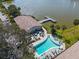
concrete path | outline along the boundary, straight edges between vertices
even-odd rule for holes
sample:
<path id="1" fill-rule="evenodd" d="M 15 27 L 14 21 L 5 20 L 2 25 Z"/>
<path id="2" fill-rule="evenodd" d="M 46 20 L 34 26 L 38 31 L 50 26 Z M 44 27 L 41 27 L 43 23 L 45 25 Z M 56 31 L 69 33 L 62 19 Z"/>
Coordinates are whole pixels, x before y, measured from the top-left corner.
<path id="1" fill-rule="evenodd" d="M 77 42 L 65 51 L 55 58 L 56 59 L 79 59 L 79 41 Z"/>

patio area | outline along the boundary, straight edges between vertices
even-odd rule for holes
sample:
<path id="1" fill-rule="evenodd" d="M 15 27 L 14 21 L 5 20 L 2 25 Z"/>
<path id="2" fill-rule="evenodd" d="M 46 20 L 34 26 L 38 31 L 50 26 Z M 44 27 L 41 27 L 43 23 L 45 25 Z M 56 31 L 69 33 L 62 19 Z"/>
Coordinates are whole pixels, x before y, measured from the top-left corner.
<path id="1" fill-rule="evenodd" d="M 35 41 L 40 40 L 43 38 L 44 38 L 45 34 L 46 35 L 43 29 L 42 28 L 40 29 L 36 29 L 36 30 L 32 32 L 31 37 L 32 40 L 37 40 Z"/>
<path id="2" fill-rule="evenodd" d="M 35 57 L 37 59 L 50 59 L 54 58 L 65 50 L 65 44 L 63 42 L 61 45 L 60 43 L 59 41 L 55 41 L 54 39 L 54 43 L 60 44 L 59 48 L 58 46 L 58 48 L 51 48 L 46 51 L 41 55 L 38 55 L 36 51 L 34 51 Z M 33 46 L 37 46 L 38 45 L 45 41 L 46 41 L 47 38 L 49 34 L 46 36 L 44 36 L 46 37 L 41 40 L 37 41 L 33 44 Z"/>

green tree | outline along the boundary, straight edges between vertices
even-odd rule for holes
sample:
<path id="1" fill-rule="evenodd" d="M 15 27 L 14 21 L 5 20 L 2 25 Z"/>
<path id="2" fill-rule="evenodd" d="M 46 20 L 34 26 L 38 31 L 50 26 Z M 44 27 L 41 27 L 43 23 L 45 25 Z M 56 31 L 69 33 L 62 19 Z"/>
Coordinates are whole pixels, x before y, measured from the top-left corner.
<path id="1" fill-rule="evenodd" d="M 73 22 L 74 25 L 79 25 L 79 19 L 75 19 Z"/>
<path id="2" fill-rule="evenodd" d="M 51 32 L 53 35 L 56 35 L 56 30 L 54 25 L 50 26 L 52 27 Z"/>
<path id="3" fill-rule="evenodd" d="M 27 48 L 28 47 L 28 44 L 30 42 L 31 39 L 30 34 L 24 31 L 24 30 L 20 30 L 19 27 L 14 23 L 14 24 L 12 24 L 11 26 L 5 27 L 2 24 L 0 20 L 0 59 L 7 59 L 7 58 L 10 59 L 12 57 L 12 58 L 17 58 L 18 59 L 17 54 L 14 54 L 18 52 L 17 50 L 19 50 L 23 52 L 23 56 L 20 58 L 19 59 L 27 59 L 28 58 L 28 59 L 34 59 L 34 56 L 33 53 L 29 53 L 29 49 Z M 16 45 L 16 47 L 11 46 L 11 44 L 7 42 L 7 43 L 5 39 L 8 39 L 10 36 L 15 35 L 16 36 L 16 40 L 19 40 L 19 42 L 23 42 L 20 44 L 19 45 Z M 16 50 L 16 52 L 15 53 L 13 51 L 15 51 Z M 6 36 L 5 34 L 7 34 Z M 16 50 L 16 49 L 18 49 Z M 17 48 L 16 48 L 17 47 Z M 9 56 L 9 57 L 8 57 Z"/>
<path id="4" fill-rule="evenodd" d="M 60 29 L 60 26 L 59 25 L 55 25 L 56 30 L 57 29 Z"/>
<path id="5" fill-rule="evenodd" d="M 64 25 L 62 25 L 61 29 L 62 27 L 62 30 L 64 30 L 68 28 Z"/>
<path id="6" fill-rule="evenodd" d="M 17 17 L 17 16 L 21 15 L 20 10 L 20 8 L 18 8 L 14 5 L 10 5 L 8 8 L 8 10 L 9 14 L 13 17 Z"/>
<path id="7" fill-rule="evenodd" d="M 4 40 L 8 38 L 6 37 L 5 36 L 6 32 L 7 33 L 2 24 L 0 20 L 0 59 L 10 59 L 12 53 L 10 52 L 13 50 L 9 45 L 8 47 L 8 43 Z"/>
<path id="8" fill-rule="evenodd" d="M 20 42 L 21 42 L 23 43 L 16 48 L 18 48 L 23 51 L 23 55 L 22 59 L 28 59 L 26 58 L 30 59 L 34 59 L 34 55 L 31 51 L 31 53 L 29 53 L 28 45 L 31 41 L 31 34 L 27 32 L 24 30 L 20 30 L 18 26 L 15 24 L 13 24 L 10 29 L 9 32 L 11 30 L 12 33 L 13 31 L 14 35 L 16 35 Z M 14 30 L 12 30 L 12 29 L 13 29 Z"/>
<path id="9" fill-rule="evenodd" d="M 18 32 L 17 35 L 17 36 L 21 42 L 24 42 L 19 46 L 18 47 L 18 48 L 23 50 L 23 57 L 21 58 L 26 59 L 28 58 L 29 59 L 34 59 L 34 55 L 31 51 L 31 53 L 29 53 L 28 45 L 31 41 L 31 39 L 30 35 L 31 37 L 30 33 L 27 32 L 23 30 L 22 30 Z"/>
<path id="10" fill-rule="evenodd" d="M 10 3 L 14 0 L 0 0 L 0 2 L 3 2 Z"/>

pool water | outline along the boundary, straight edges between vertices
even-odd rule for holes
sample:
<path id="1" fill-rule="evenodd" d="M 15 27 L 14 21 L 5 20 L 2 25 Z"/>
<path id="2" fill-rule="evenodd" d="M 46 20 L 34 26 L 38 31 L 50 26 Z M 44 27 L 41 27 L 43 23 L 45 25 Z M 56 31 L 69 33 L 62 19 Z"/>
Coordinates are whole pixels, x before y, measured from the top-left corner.
<path id="1" fill-rule="evenodd" d="M 59 45 L 52 41 L 53 40 L 50 40 L 55 38 L 51 38 L 49 35 L 46 40 L 35 47 L 34 47 L 38 55 L 41 55 L 42 54 L 51 48 L 59 48 Z"/>

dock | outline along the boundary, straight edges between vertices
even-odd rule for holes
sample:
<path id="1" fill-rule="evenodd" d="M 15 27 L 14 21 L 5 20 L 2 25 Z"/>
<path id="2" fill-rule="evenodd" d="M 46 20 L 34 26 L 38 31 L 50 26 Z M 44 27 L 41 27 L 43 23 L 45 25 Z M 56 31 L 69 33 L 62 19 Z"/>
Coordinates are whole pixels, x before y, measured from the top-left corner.
<path id="1" fill-rule="evenodd" d="M 39 23 L 43 23 L 49 21 L 56 22 L 56 20 L 47 16 L 45 16 L 45 19 L 40 21 L 39 22 Z"/>

